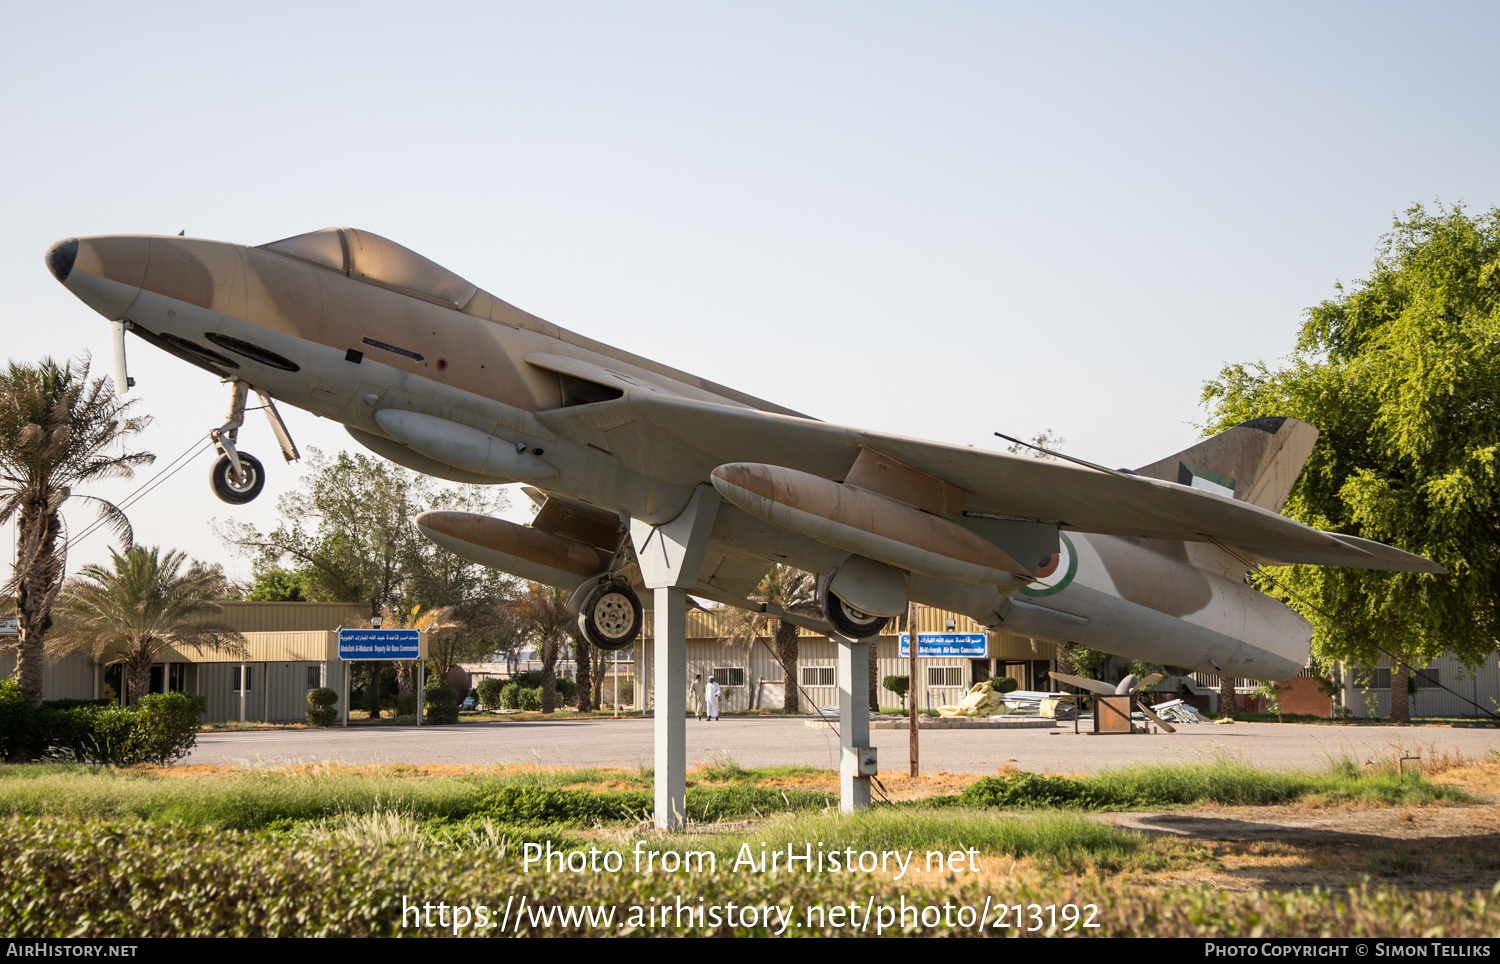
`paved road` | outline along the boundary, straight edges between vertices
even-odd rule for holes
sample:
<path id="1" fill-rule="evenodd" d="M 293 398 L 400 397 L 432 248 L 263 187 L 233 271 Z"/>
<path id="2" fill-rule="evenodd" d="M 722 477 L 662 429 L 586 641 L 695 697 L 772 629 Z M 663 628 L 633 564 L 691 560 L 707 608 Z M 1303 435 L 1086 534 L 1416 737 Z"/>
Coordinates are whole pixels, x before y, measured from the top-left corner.
<path id="1" fill-rule="evenodd" d="M 1221 752 L 1269 768 L 1316 768 L 1346 754 L 1360 761 L 1395 758 L 1403 747 L 1409 753 L 1457 752 L 1475 758 L 1500 749 L 1500 729 L 1425 727 L 1415 728 L 1239 724 L 1182 726 L 1177 734 L 1093 737 L 1034 730 L 942 730 L 921 733 L 921 760 L 924 770 L 989 774 L 1011 761 L 1021 769 L 1058 772 L 1093 771 L 1112 765 L 1151 760 L 1195 760 Z M 526 762 L 565 766 L 650 766 L 653 758 L 652 720 L 636 717 L 617 720 L 573 720 L 481 723 L 426 728 L 354 727 L 348 729 L 223 732 L 202 735 L 186 763 L 260 765 L 330 761 L 353 763 L 384 762 L 477 764 Z M 748 717 L 709 722 L 687 721 L 687 755 L 690 762 L 705 762 L 727 752 L 742 766 L 797 764 L 836 768 L 838 739 L 829 728 L 810 729 L 799 719 Z M 882 770 L 907 769 L 907 732 L 899 730 L 872 730 Z"/>

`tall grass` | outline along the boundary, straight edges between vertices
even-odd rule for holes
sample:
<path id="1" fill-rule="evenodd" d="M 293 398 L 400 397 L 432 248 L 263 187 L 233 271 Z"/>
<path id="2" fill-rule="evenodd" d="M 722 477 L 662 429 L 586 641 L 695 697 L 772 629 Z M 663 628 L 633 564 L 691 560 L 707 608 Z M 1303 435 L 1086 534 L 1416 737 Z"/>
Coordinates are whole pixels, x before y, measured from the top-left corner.
<path id="1" fill-rule="evenodd" d="M 620 790 L 576 789 L 580 775 L 539 772 L 412 779 L 387 773 L 338 771 L 295 775 L 256 771 L 204 779 L 166 778 L 147 773 L 60 765 L 0 768 L 0 815 L 61 816 L 83 819 L 137 818 L 235 830 L 283 828 L 295 823 L 377 811 L 402 813 L 423 821 L 460 821 L 476 817 L 525 826 L 562 825 L 633 824 L 650 815 L 654 802 L 650 789 Z M 835 795 L 817 791 L 781 790 L 733 783 L 689 788 L 688 817 L 696 822 L 716 822 L 802 809 L 820 810 L 836 803 Z M 617 780 L 617 775 L 595 771 L 595 780 Z"/>
<path id="2" fill-rule="evenodd" d="M 997 857 L 1030 858 L 1046 869 L 1071 873 L 1128 868 L 1150 870 L 1211 860 L 1207 849 L 1170 839 L 1126 831 L 1076 814 L 1001 815 L 963 810 L 915 810 L 881 809 L 853 814 L 789 814 L 769 820 L 749 831 L 705 837 L 700 835 L 671 835 L 651 838 L 651 848 L 714 852 L 720 868 L 732 868 L 744 844 L 758 861 L 762 851 L 785 853 L 790 845 L 800 855 L 811 845 L 814 853 L 836 850 L 914 852 L 916 868 L 925 868 L 927 853 L 949 854 L 974 849 L 987 860 Z M 627 842 L 617 845 L 622 852 L 629 852 L 633 844 Z"/>
<path id="3" fill-rule="evenodd" d="M 1050 807 L 1095 810 L 1147 809 L 1202 804 L 1241 805 L 1273 805 L 1311 798 L 1325 803 L 1414 804 L 1471 802 L 1472 798 L 1458 787 L 1434 784 L 1413 773 L 1403 777 L 1393 767 L 1381 766 L 1368 771 L 1347 758 L 1334 759 L 1323 769 L 1306 771 L 1268 771 L 1237 759 L 1222 756 L 1206 761 L 1179 763 L 1144 763 L 1103 770 L 1087 777 L 1048 777 L 1022 771 L 979 780 L 956 798 L 945 800 L 979 806 L 1018 808 Z"/>

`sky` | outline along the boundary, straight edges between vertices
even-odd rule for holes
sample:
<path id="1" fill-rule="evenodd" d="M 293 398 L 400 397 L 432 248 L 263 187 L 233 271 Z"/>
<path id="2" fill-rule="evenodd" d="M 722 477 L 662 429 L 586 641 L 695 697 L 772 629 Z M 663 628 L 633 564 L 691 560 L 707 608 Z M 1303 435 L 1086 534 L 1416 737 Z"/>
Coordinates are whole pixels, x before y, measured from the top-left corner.
<path id="1" fill-rule="evenodd" d="M 1500 5 L 1481 3 L 429 3 L 9 4 L 0 38 L 0 323 L 9 360 L 94 357 L 97 374 L 108 368 L 107 324 L 54 281 L 42 262 L 48 244 L 71 235 L 177 232 L 252 245 L 336 224 L 371 229 L 428 256 L 509 302 L 565 327 L 828 421 L 957 444 L 1004 448 L 993 432 L 1029 438 L 1049 429 L 1067 454 L 1112 466 L 1138 467 L 1187 447 L 1199 436 L 1202 386 L 1228 364 L 1286 357 L 1307 309 L 1368 275 L 1383 235 L 1413 203 L 1484 211 L 1500 203 Z M 245 579 L 251 568 L 214 534 L 228 520 L 274 527 L 278 496 L 297 487 L 301 467 L 282 465 L 265 422 L 254 415 L 240 439 L 269 469 L 266 493 L 244 508 L 214 499 L 203 454 L 129 506 L 137 542 L 179 548 Z M 123 500 L 224 419 L 230 395 L 213 377 L 132 340 L 135 410 L 154 420 L 131 444 L 159 456 L 137 479 L 98 485 L 89 494 Z M 302 449 L 359 449 L 339 426 L 283 405 L 289 428 Z M 69 568 L 107 560 L 110 536 L 101 530 L 70 547 Z M 75 534 L 92 519 L 78 503 L 65 510 Z"/>

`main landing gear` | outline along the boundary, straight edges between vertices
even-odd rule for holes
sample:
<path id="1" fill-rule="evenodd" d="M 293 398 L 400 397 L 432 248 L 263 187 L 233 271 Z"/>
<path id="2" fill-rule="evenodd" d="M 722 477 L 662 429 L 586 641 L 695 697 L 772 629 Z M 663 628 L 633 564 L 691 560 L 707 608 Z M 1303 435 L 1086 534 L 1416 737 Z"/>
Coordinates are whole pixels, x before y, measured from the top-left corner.
<path id="1" fill-rule="evenodd" d="M 214 493 L 220 500 L 233 505 L 242 505 L 254 500 L 263 490 L 266 476 L 261 462 L 251 454 L 238 451 L 236 434 L 243 424 L 249 385 L 238 379 L 231 381 L 232 389 L 231 409 L 225 423 L 209 433 L 219 457 L 211 469 L 210 480 Z M 299 454 L 271 399 L 257 388 L 256 393 L 268 418 L 286 461 L 295 461 Z"/>
<path id="2" fill-rule="evenodd" d="M 629 649 L 641 631 L 643 620 L 642 604 L 634 590 L 627 584 L 606 579 L 594 587 L 584 598 L 578 617 L 578 626 L 585 639 L 596 648 L 614 651 Z"/>
<path id="3" fill-rule="evenodd" d="M 862 640 L 879 634 L 889 620 L 889 617 L 876 616 L 866 613 L 851 606 L 824 586 L 820 594 L 820 602 L 825 618 L 840 634 L 851 640 Z"/>

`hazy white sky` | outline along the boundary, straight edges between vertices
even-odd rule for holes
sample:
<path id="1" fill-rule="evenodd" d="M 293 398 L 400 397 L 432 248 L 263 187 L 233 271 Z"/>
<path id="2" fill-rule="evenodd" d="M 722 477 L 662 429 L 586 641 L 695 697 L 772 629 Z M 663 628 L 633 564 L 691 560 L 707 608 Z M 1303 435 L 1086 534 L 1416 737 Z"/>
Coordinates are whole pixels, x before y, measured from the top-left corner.
<path id="1" fill-rule="evenodd" d="M 824 419 L 949 442 L 999 448 L 993 430 L 1027 437 L 1051 427 L 1070 454 L 1111 465 L 1140 466 L 1192 443 L 1201 385 L 1228 362 L 1285 356 L 1305 309 L 1368 273 L 1379 238 L 1410 204 L 1461 203 L 1478 212 L 1500 202 L 1500 7 L 1493 4 L 1005 3 L 128 4 L 9 4 L 0 38 L 0 316 L 8 358 L 107 356 L 106 323 L 61 288 L 42 265 L 45 247 L 63 236 L 119 232 L 178 233 L 254 244 L 334 224 L 366 227 L 420 251 L 507 300 L 559 324 Z M 206 455 L 130 509 L 138 538 L 250 571 L 212 535 L 210 519 L 274 524 L 276 497 L 297 481 L 259 419 L 241 437 L 272 471 L 265 495 L 237 510 L 211 496 Z M 139 408 L 156 421 L 138 443 L 167 462 L 222 419 L 229 393 L 207 374 L 132 342 Z M 292 409 L 288 425 L 302 447 L 355 448 L 341 428 Z M 103 533 L 73 548 L 71 567 L 107 556 Z M 135 486 L 121 482 L 95 491 L 119 499 Z M 91 517 L 70 506 L 75 533 Z"/>

